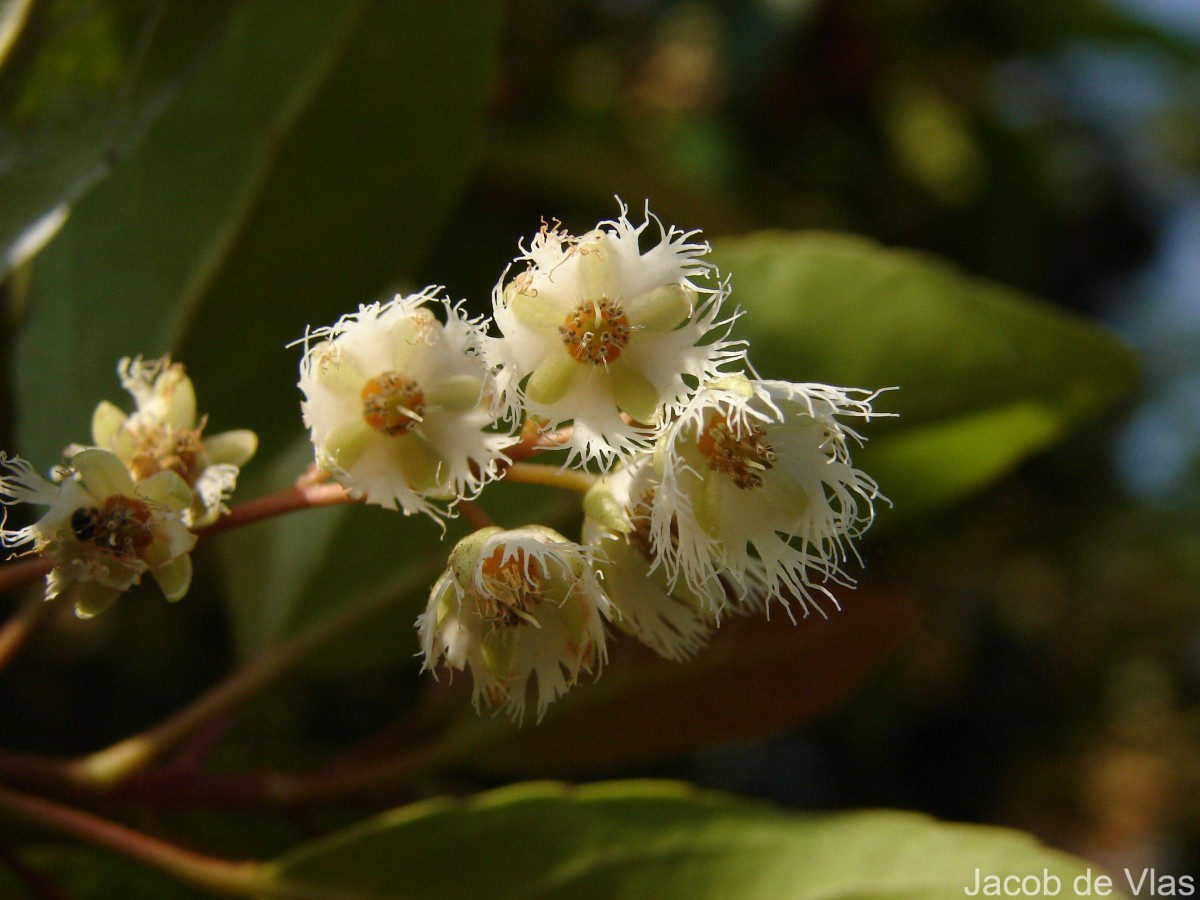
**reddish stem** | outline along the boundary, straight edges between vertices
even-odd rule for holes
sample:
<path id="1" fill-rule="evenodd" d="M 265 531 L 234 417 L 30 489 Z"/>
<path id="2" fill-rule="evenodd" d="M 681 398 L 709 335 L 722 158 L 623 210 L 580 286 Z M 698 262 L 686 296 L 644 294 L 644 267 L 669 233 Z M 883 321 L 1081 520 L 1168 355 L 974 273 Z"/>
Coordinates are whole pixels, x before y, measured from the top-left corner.
<path id="1" fill-rule="evenodd" d="M 0 811 L 15 819 L 116 852 L 210 890 L 241 895 L 252 895 L 269 886 L 263 881 L 261 864 L 253 862 L 234 862 L 207 857 L 181 848 L 88 813 L 47 800 L 0 787 Z"/>
<path id="2" fill-rule="evenodd" d="M 306 483 L 303 479 L 296 484 L 276 493 L 264 496 L 237 506 L 232 509 L 213 524 L 196 532 L 202 536 L 217 533 L 295 511 L 358 502 L 342 486 L 332 483 Z"/>
<path id="3" fill-rule="evenodd" d="M 27 584 L 48 573 L 52 567 L 51 563 L 47 560 L 39 557 L 27 559 L 21 561 L 0 566 L 0 594 L 15 588 Z"/>
<path id="4" fill-rule="evenodd" d="M 39 599 L 28 602 L 12 617 L 0 627 L 0 669 L 3 669 L 23 646 L 36 629 L 38 625 L 52 610 L 50 604 Z"/>

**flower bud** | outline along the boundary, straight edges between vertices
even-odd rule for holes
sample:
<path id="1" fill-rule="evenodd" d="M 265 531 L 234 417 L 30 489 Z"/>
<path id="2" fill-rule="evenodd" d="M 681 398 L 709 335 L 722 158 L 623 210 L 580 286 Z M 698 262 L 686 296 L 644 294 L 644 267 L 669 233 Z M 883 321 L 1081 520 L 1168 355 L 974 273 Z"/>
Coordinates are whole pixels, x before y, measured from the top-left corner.
<path id="1" fill-rule="evenodd" d="M 717 622 L 710 605 L 682 579 L 672 584 L 664 566 L 660 564 L 650 534 L 650 515 L 657 484 L 648 454 L 597 482 L 584 498 L 583 542 L 596 550 L 597 569 L 609 598 L 619 615 L 613 619 L 616 627 L 633 636 L 665 658 L 681 661 L 691 656 L 704 646 Z"/>
<path id="2" fill-rule="evenodd" d="M 432 669 L 440 659 L 451 669 L 469 668 L 473 679 L 475 704 L 504 708 L 515 721 L 522 719 L 527 697 L 535 698 L 539 721 L 549 704 L 573 685 L 581 673 L 596 671 L 606 658 L 603 618 L 609 615 L 610 605 L 593 572 L 592 551 L 543 526 L 527 526 L 513 530 L 486 527 L 461 540 L 451 553 L 447 568 L 434 586 L 426 611 L 416 620 L 427 668 Z"/>

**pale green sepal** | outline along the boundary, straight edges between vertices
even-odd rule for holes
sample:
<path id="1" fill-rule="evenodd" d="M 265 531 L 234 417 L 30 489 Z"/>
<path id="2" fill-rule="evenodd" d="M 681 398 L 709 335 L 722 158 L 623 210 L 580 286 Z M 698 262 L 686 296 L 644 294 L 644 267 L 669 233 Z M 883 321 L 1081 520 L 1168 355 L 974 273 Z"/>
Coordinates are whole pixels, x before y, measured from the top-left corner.
<path id="1" fill-rule="evenodd" d="M 441 380 L 431 385 L 425 394 L 426 403 L 449 412 L 467 412 L 480 404 L 482 393 L 482 381 L 472 375 L 459 375 Z"/>
<path id="2" fill-rule="evenodd" d="M 151 573 L 159 585 L 168 601 L 175 602 L 182 598 L 188 591 L 192 578 L 192 563 L 189 555 L 183 555 L 155 569 Z"/>
<path id="3" fill-rule="evenodd" d="M 634 325 L 644 330 L 663 332 L 674 329 L 690 316 L 694 305 L 694 293 L 677 284 L 662 286 L 629 306 L 629 312 Z"/>
<path id="4" fill-rule="evenodd" d="M 139 554 L 139 559 L 152 569 L 160 567 L 181 556 L 191 552 L 198 540 L 197 535 L 184 526 L 181 520 L 163 518 L 159 522 L 154 539 Z"/>
<path id="5" fill-rule="evenodd" d="M 354 466 L 362 456 L 372 440 L 379 435 L 363 421 L 355 419 L 333 430 L 321 446 L 320 461 L 323 465 L 326 461 L 334 468 L 346 470 Z"/>
<path id="6" fill-rule="evenodd" d="M 346 393 L 359 394 L 367 379 L 349 360 L 346 354 L 339 354 L 331 349 L 329 357 L 312 363 L 315 371 L 315 378 L 322 386 L 337 393 Z M 319 351 L 310 351 L 309 355 L 311 360 L 320 360 Z"/>
<path id="7" fill-rule="evenodd" d="M 191 516 L 189 527 L 198 531 L 208 527 L 215 523 L 221 516 L 223 511 L 221 505 L 217 505 L 207 508 L 201 507 L 199 502 L 195 502 Z"/>
<path id="8" fill-rule="evenodd" d="M 514 643 L 512 629 L 496 629 L 484 634 L 481 643 L 481 651 L 485 662 L 490 672 L 503 681 L 513 672 Z"/>
<path id="9" fill-rule="evenodd" d="M 692 507 L 697 522 L 710 537 L 719 538 L 720 534 L 720 478 L 713 474 L 709 474 L 692 494 Z"/>
<path id="10" fill-rule="evenodd" d="M 570 389 L 582 365 L 568 354 L 556 354 L 533 371 L 526 388 L 526 394 L 529 399 L 540 404 L 551 405 L 561 400 Z"/>
<path id="11" fill-rule="evenodd" d="M 241 429 L 221 433 L 205 439 L 204 448 L 210 464 L 229 464 L 240 467 L 244 465 L 255 455 L 258 445 L 257 433 L 247 429 Z"/>
<path id="12" fill-rule="evenodd" d="M 93 581 L 76 582 L 62 594 L 66 601 L 73 604 L 76 616 L 81 619 L 90 619 L 106 610 L 122 595 L 123 591 L 101 585 Z"/>
<path id="13" fill-rule="evenodd" d="M 175 471 L 163 470 L 137 484 L 137 494 L 146 499 L 180 512 L 191 506 L 194 496 L 190 487 Z"/>
<path id="14" fill-rule="evenodd" d="M 582 296 L 594 300 L 606 295 L 611 289 L 610 285 L 613 279 L 613 266 L 609 259 L 608 250 L 600 245 L 606 240 L 604 232 L 596 229 L 581 237 L 575 249 L 578 256 L 577 272 Z"/>
<path id="15" fill-rule="evenodd" d="M 788 477 L 770 478 L 768 473 L 768 479 L 763 488 L 764 495 L 770 505 L 779 510 L 785 515 L 792 517 L 793 521 L 799 521 L 809 507 L 810 499 L 808 492 L 799 483 Z"/>
<path id="16" fill-rule="evenodd" d="M 101 447 L 108 447 L 116 436 L 127 419 L 127 414 L 109 401 L 101 401 L 94 410 L 92 420 L 92 435 L 94 444 Z"/>
<path id="17" fill-rule="evenodd" d="M 583 504 L 585 515 L 606 528 L 621 533 L 629 533 L 633 528 L 625 513 L 624 506 L 615 498 L 606 481 L 601 480 L 592 486 L 584 495 Z"/>
<path id="18" fill-rule="evenodd" d="M 190 378 L 183 374 L 181 367 L 171 366 L 156 379 L 155 393 L 165 393 L 167 398 L 167 408 L 165 419 L 168 424 L 176 428 L 190 429 L 194 427 L 196 421 L 197 405 L 194 387 Z"/>
<path id="19" fill-rule="evenodd" d="M 589 642 L 588 633 L 589 619 L 587 601 L 577 593 L 572 593 L 570 585 L 566 585 L 565 592 L 562 596 L 566 598 L 560 607 L 557 615 L 560 624 L 565 627 L 572 643 L 576 645 L 581 645 Z"/>
<path id="20" fill-rule="evenodd" d="M 658 411 L 659 401 L 659 393 L 649 380 L 622 360 L 618 360 L 609 366 L 612 383 L 613 396 L 619 408 L 639 423 L 648 424 L 653 421 Z"/>
<path id="21" fill-rule="evenodd" d="M 660 479 L 662 478 L 665 470 L 666 459 L 670 446 L 670 442 L 668 434 L 664 434 L 655 443 L 652 454 L 652 463 L 656 476 Z"/>
<path id="22" fill-rule="evenodd" d="M 87 449 L 75 454 L 71 461 L 71 465 L 79 474 L 85 488 L 95 499 L 102 501 L 113 495 L 133 496 L 135 492 L 135 484 L 124 464 L 118 457 L 109 451 L 98 449 Z"/>
<path id="23" fill-rule="evenodd" d="M 475 569 L 485 542 L 494 535 L 503 530 L 497 526 L 489 526 L 473 532 L 458 542 L 451 553 L 448 564 L 458 585 L 466 590 L 472 583 Z"/>
<path id="24" fill-rule="evenodd" d="M 392 350 L 390 362 L 393 371 L 403 372 L 422 368 L 424 355 L 429 345 L 428 339 L 431 327 L 435 325 L 436 319 L 427 308 L 418 308 L 392 326 L 390 336 Z M 379 372 L 371 372 L 369 376 L 378 376 Z"/>
<path id="25" fill-rule="evenodd" d="M 516 294 L 510 302 L 509 307 L 514 316 L 523 324 L 533 329 L 542 331 L 555 330 L 564 324 L 566 317 L 555 305 L 524 294 Z"/>
<path id="26" fill-rule="evenodd" d="M 415 434 L 408 434 L 396 439 L 396 451 L 398 462 L 408 484 L 415 491 L 425 493 L 445 487 L 446 468 L 443 458 L 427 441 Z"/>
<path id="27" fill-rule="evenodd" d="M 743 374 L 733 374 L 724 376 L 709 383 L 705 387 L 718 390 L 724 390 L 732 392 L 743 398 L 749 399 L 754 396 L 754 390 L 748 378 Z"/>

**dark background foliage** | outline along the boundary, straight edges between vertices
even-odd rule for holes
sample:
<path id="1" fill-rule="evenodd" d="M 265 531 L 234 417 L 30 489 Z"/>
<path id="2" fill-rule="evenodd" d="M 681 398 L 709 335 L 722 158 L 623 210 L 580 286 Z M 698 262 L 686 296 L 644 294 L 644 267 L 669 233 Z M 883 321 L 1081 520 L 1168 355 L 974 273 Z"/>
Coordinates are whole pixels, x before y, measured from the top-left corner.
<path id="1" fill-rule="evenodd" d="M 1141 386 L 1121 407 L 1094 417 L 1123 388 L 1128 363 L 1097 344 L 1097 398 L 1071 407 L 1074 356 L 1056 359 L 1051 343 L 1030 372 L 973 370 L 977 382 L 897 379 L 899 420 L 878 429 L 886 439 L 957 414 L 956 401 L 1054 393 L 1064 420 L 1039 433 L 1025 419 L 999 419 L 962 452 L 1021 445 L 935 503 L 937 472 L 920 481 L 879 442 L 879 480 L 899 505 L 879 518 L 858 592 L 842 592 L 843 617 L 720 636 L 688 681 L 639 667 L 623 683 L 620 653 L 586 704 L 520 732 L 464 714 L 437 779 L 378 799 L 380 807 L 425 793 L 497 784 L 515 777 L 668 774 L 801 808 L 899 806 L 954 819 L 1015 825 L 1106 864 L 1188 873 L 1200 863 L 1200 537 L 1194 516 L 1200 483 L 1200 293 L 1200 20 L 1192 3 L 1136 0 L 757 0 L 514 0 L 503 14 L 494 5 L 379 3 L 327 4 L 320 15 L 293 16 L 269 3 L 186 5 L 115 4 L 108 39 L 86 30 L 54 58 L 93 60 L 82 72 L 42 67 L 38 92 L 20 64 L 55 39 L 55 21 L 90 5 L 49 2 L 3 71 L 6 210 L 20 194 L 24 224 L 43 198 L 77 202 L 55 240 L 4 280 L 0 441 L 48 467 L 65 441 L 82 437 L 94 402 L 119 393 L 109 374 L 116 355 L 172 351 L 187 362 L 215 431 L 250 425 L 264 436 L 263 453 L 242 480 L 247 495 L 290 480 L 305 462 L 288 340 L 390 290 L 438 283 L 482 313 L 498 275 L 543 216 L 580 230 L 617 212 L 613 194 L 714 240 L 765 374 L 805 381 L 875 370 L 864 337 L 892 300 L 888 269 L 856 290 L 876 307 L 861 320 L 832 310 L 810 334 L 803 319 L 772 332 L 771 303 L 750 231 L 847 232 L 944 258 L 969 275 L 1008 285 L 1116 330 L 1140 352 Z M 1 679 L 0 746 L 50 754 L 82 753 L 143 727 L 201 691 L 241 658 L 381 584 L 415 599 L 259 702 L 233 731 L 216 764 L 301 766 L 389 726 L 419 695 L 410 620 L 430 575 L 408 563 L 437 544 L 436 528 L 360 508 L 252 528 L 201 550 L 197 585 L 178 608 L 139 592 L 95 623 L 60 617 Z M 914 256 L 877 257 L 872 247 L 814 233 L 791 283 L 824 292 L 884 258 L 931 295 L 987 306 L 994 290 Z M 195 815 L 171 826 L 215 849 L 271 853 L 342 820 L 313 823 L 254 818 L 235 831 Z M 911 325 L 922 353 L 980 360 L 988 331 L 1024 336 L 1015 321 L 954 319 L 950 300 Z M 661 696 L 681 710 L 680 741 L 661 743 Z M 88 40 L 143 61 L 130 83 Z M 571 503 L 538 495 L 544 521 L 572 524 Z M 484 502 L 503 521 L 518 494 L 499 487 Z M 940 343 L 919 341 L 936 316 Z M 54 122 L 83 123 L 66 140 Z M 229 16 L 248 36 L 230 43 Z M 608 757 L 581 752 L 603 738 Z"/>

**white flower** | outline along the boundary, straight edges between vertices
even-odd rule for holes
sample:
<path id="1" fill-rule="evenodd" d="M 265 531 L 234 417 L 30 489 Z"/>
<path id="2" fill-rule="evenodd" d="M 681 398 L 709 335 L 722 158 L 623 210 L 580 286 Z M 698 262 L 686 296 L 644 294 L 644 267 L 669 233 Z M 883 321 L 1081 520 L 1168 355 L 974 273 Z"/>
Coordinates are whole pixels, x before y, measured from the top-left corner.
<path id="1" fill-rule="evenodd" d="M 735 376 L 722 379 L 699 392 L 656 447 L 655 465 L 661 479 L 651 514 L 652 540 L 672 579 L 681 578 L 693 589 L 719 604 L 723 599 L 713 588 L 715 575 L 722 568 L 743 593 L 754 594 L 757 580 L 765 578 L 766 600 L 796 598 L 806 614 L 817 592 L 837 603 L 823 582 L 853 583 L 841 570 L 852 543 L 874 520 L 874 500 L 880 496 L 875 481 L 851 465 L 847 440 L 862 440 L 837 417 L 871 418 L 874 393 L 822 385 L 756 380 Z"/>
<path id="2" fill-rule="evenodd" d="M 114 452 L 125 464 L 137 483 L 163 471 L 175 471 L 193 490 L 194 498 L 183 516 L 186 525 L 198 529 L 214 522 L 224 509 L 223 503 L 235 489 L 239 468 L 252 458 L 257 448 L 257 437 L 251 430 L 233 430 L 205 438 L 201 436 L 208 417 L 198 417 L 194 387 L 182 364 L 172 363 L 169 356 L 151 361 L 123 358 L 116 367 L 123 387 L 135 398 L 137 410 L 129 415 L 112 403 L 103 400 L 94 411 L 92 423 L 93 446 Z M 78 452 L 83 447 L 70 447 L 68 453 Z"/>
<path id="3" fill-rule="evenodd" d="M 583 542 L 596 549 L 596 566 L 606 593 L 619 614 L 613 623 L 667 659 L 681 661 L 695 654 L 705 645 L 717 622 L 709 603 L 682 580 L 673 585 L 653 549 L 650 527 L 651 507 L 658 487 L 649 453 L 620 468 L 594 486 L 584 497 Z"/>
<path id="4" fill-rule="evenodd" d="M 357 497 L 393 510 L 399 505 L 407 515 L 420 511 L 437 518 L 443 511 L 431 501 L 451 501 L 476 495 L 483 485 L 498 474 L 503 448 L 513 443 L 513 437 L 484 430 L 495 423 L 485 403 L 492 388 L 489 373 L 474 352 L 478 336 L 475 322 L 467 319 L 460 309 L 436 298 L 437 287 L 389 302 L 360 306 L 358 313 L 343 316 L 334 326 L 313 330 L 306 336 L 299 385 L 305 396 L 301 407 L 315 447 L 317 461 Z M 438 302 L 445 308 L 448 322 L 442 326 L 427 306 Z"/>
<path id="5" fill-rule="evenodd" d="M 60 471 L 61 483 L 50 482 L 38 475 L 26 461 L 0 455 L 0 462 L 11 474 L 0 478 L 0 503 L 7 505 L 23 502 L 51 507 L 35 524 L 12 530 L 0 529 L 0 545 L 8 547 L 31 545 L 31 551 L 49 560 L 55 566 L 47 578 L 46 600 L 62 595 L 83 619 L 102 612 L 149 571 L 171 602 L 182 598 L 190 585 L 192 570 L 189 554 L 197 539 L 185 526 L 181 517 L 192 501 L 192 491 L 175 472 L 167 469 L 135 484 L 121 459 L 106 450 L 86 449 L 74 455 L 70 469 Z"/>
<path id="6" fill-rule="evenodd" d="M 487 341 L 487 358 L 494 365 L 510 411 L 524 409 L 555 427 L 572 420 L 571 461 L 581 458 L 607 466 L 649 446 L 655 434 L 702 380 L 716 377 L 720 365 L 742 357 L 741 343 L 723 340 L 731 320 L 717 320 L 728 286 L 702 287 L 694 279 L 716 273 L 712 264 L 703 259 L 710 246 L 695 240 L 697 233 L 665 227 L 647 211 L 644 223 L 633 226 L 622 203 L 620 217 L 578 237 L 545 224 L 516 262 L 527 267 L 505 285 L 503 277 L 493 292 L 494 318 L 504 337 Z M 652 220 L 658 225 L 660 242 L 643 252 L 639 242 Z"/>
<path id="7" fill-rule="evenodd" d="M 471 669 L 475 703 L 504 708 L 516 721 L 523 717 L 527 693 L 535 694 L 539 721 L 549 704 L 572 686 L 581 674 L 596 669 L 607 659 L 603 621 L 611 607 L 592 570 L 592 551 L 544 527 L 533 525 L 506 531 L 494 526 L 482 529 L 462 540 L 451 554 L 447 569 L 434 586 L 426 611 L 416 620 L 426 665 L 430 670 L 442 659 L 451 669 Z"/>

